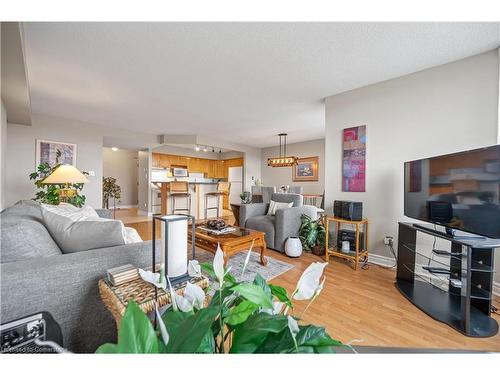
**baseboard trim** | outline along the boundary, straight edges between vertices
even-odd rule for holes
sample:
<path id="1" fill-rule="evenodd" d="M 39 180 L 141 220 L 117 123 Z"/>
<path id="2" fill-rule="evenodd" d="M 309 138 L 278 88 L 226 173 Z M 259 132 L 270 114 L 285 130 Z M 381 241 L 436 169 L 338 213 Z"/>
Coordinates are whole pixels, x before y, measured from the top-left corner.
<path id="1" fill-rule="evenodd" d="M 493 282 L 493 294 L 497 296 L 500 296 L 500 282 Z"/>
<path id="2" fill-rule="evenodd" d="M 375 254 L 369 254 L 368 259 L 369 263 L 371 263 L 383 266 L 388 267 L 394 266 L 395 262 L 394 258 L 379 255 Z"/>
<path id="3" fill-rule="evenodd" d="M 125 209 L 136 208 L 138 207 L 137 203 L 136 205 L 117 205 L 116 208 L 119 209 Z"/>

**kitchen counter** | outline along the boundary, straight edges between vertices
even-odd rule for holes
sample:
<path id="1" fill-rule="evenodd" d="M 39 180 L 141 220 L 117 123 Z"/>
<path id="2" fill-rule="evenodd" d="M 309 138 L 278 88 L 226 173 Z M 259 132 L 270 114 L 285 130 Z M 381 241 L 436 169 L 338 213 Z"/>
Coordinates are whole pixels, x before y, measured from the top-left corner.
<path id="1" fill-rule="evenodd" d="M 191 207 L 190 214 L 194 216 L 197 219 L 204 219 L 205 195 L 207 193 L 216 191 L 218 182 L 200 181 L 193 181 L 188 182 L 189 188 L 189 194 L 191 194 Z M 161 214 L 165 215 L 173 213 L 168 208 L 173 203 L 169 202 L 169 193 L 170 181 L 153 181 L 151 182 L 159 187 L 161 194 Z M 216 210 L 214 209 L 208 212 L 207 218 L 212 218 L 216 217 Z M 222 200 L 219 198 L 219 210 L 222 214 Z M 177 207 L 182 206 L 181 199 L 176 204 Z M 208 203 L 212 206 L 215 202 Z"/>

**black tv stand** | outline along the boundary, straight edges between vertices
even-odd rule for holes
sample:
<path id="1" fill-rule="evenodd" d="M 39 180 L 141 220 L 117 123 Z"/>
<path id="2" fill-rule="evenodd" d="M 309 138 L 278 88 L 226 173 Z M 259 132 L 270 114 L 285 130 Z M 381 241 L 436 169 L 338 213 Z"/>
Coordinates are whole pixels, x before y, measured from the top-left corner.
<path id="1" fill-rule="evenodd" d="M 415 227 L 420 228 L 426 231 L 434 232 L 439 235 L 446 235 L 447 237 L 459 240 L 485 240 L 488 238 L 480 235 L 471 234 L 465 235 L 457 235 L 457 229 L 446 227 L 444 227 L 445 231 L 444 232 L 440 230 L 425 225 L 414 223 L 416 224 L 413 224 Z"/>
<path id="2" fill-rule="evenodd" d="M 417 224 L 400 222 L 398 236 L 398 251 L 396 287 L 409 301 L 433 318 L 446 324 L 469 337 L 489 337 L 498 333 L 498 323 L 490 316 L 493 284 L 494 248 L 500 246 L 500 240 L 486 238 L 482 239 L 467 237 L 467 239 L 452 237 L 441 231 L 437 231 Z M 451 250 L 447 255 L 435 253 L 439 267 L 428 267 L 426 259 L 432 261 L 432 258 L 420 251 L 416 242 L 417 232 L 444 239 L 451 242 Z M 436 285 L 430 281 L 435 274 L 439 274 L 443 277 L 449 276 L 449 281 L 447 286 Z"/>

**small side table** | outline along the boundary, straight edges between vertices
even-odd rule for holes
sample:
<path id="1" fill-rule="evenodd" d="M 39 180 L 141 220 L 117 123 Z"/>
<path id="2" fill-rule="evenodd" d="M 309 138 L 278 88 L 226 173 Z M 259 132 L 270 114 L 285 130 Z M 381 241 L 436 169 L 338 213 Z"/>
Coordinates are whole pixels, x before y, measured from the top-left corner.
<path id="1" fill-rule="evenodd" d="M 104 279 L 100 279 L 98 283 L 99 291 L 102 302 L 111 313 L 116 323 L 118 330 L 121 319 L 125 313 L 126 308 L 129 301 L 133 300 L 138 304 L 139 308 L 147 314 L 154 310 L 155 294 L 155 287 L 148 283 L 141 278 L 139 278 L 117 286 L 113 286 Z M 170 293 L 166 292 L 162 289 L 158 289 L 158 306 L 160 307 L 171 303 Z M 208 288 L 209 282 L 208 278 L 203 276 L 199 278 L 192 278 L 190 282 L 199 286 L 204 289 Z M 176 293 L 183 295 L 186 283 L 181 283 L 174 287 Z"/>
<path id="2" fill-rule="evenodd" d="M 328 263 L 330 260 L 330 256 L 337 257 L 345 259 L 354 264 L 354 268 L 356 271 L 360 262 L 368 261 L 368 220 L 364 219 L 359 221 L 352 221 L 332 216 L 325 216 L 326 241 L 325 258 Z M 342 238 L 339 238 L 339 232 L 343 232 L 344 235 L 348 235 L 354 242 L 354 249 L 350 249 L 349 253 L 342 252 L 341 246 Z M 353 228 L 346 230 L 346 226 Z M 329 241 L 331 237 L 333 241 Z M 334 231 L 330 232 L 331 228 Z"/>

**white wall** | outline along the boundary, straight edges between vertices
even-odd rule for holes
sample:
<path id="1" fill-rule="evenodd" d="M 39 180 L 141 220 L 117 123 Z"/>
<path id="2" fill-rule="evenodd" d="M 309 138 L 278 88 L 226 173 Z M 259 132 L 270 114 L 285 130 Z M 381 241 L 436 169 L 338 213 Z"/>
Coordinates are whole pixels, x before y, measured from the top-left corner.
<path id="1" fill-rule="evenodd" d="M 137 206 L 138 202 L 138 151 L 122 149 L 115 151 L 105 146 L 102 150 L 103 164 L 103 177 L 112 177 L 117 179 L 117 183 L 121 189 L 121 197 L 120 202 L 116 202 L 118 207 L 131 206 Z M 110 208 L 114 202 L 110 200 Z"/>
<path id="2" fill-rule="evenodd" d="M 410 160 L 496 144 L 498 127 L 498 98 L 499 66 L 497 50 L 402 77 L 326 98 L 326 209 L 331 210 L 334 199 L 363 201 L 365 215 L 370 221 L 370 252 L 389 257 L 382 241 L 385 235 L 397 236 L 397 222 L 407 220 L 403 215 L 403 162 Z M 342 129 L 358 125 L 367 125 L 367 177 L 365 193 L 345 193 L 341 191 L 342 143 Z"/>
<path id="3" fill-rule="evenodd" d="M 41 139 L 59 141 L 77 144 L 77 154 L 76 167 L 83 171 L 94 171 L 96 176 L 90 177 L 82 192 L 86 196 L 88 204 L 94 207 L 102 207 L 101 193 L 102 185 L 102 134 L 92 125 L 70 120 L 40 115 L 32 115 L 32 126 L 8 124 L 7 133 L 9 141 L 7 146 L 6 171 L 7 180 L 6 185 L 6 205 L 10 206 L 19 200 L 32 198 L 36 191 L 33 181 L 29 181 L 29 174 L 36 170 L 35 159 L 36 139 Z"/>
<path id="4" fill-rule="evenodd" d="M 242 152 L 236 151 L 225 151 L 227 152 L 222 152 L 220 156 L 220 160 L 224 160 L 240 158 L 244 157 L 244 155 Z"/>
<path id="5" fill-rule="evenodd" d="M 139 168 L 138 169 L 138 207 L 140 211 L 144 214 L 149 214 L 147 213 L 152 212 L 150 202 L 150 190 L 151 192 L 150 183 L 150 151 L 139 151 L 138 156 L 139 160 L 138 161 Z"/>
<path id="6" fill-rule="evenodd" d="M 197 151 L 194 149 L 182 147 L 178 147 L 167 145 L 163 145 L 161 146 L 155 147 L 152 151 L 155 153 L 169 154 L 173 155 L 177 155 L 189 157 L 195 157 L 199 158 L 208 159 L 219 160 L 219 152 L 212 152 L 211 149 L 207 152 L 201 151 Z"/>
<path id="7" fill-rule="evenodd" d="M 1 114 L 0 112 L 1 120 L 0 143 L 1 150 L 0 148 L 0 210 L 2 210 L 6 207 L 5 204 L 6 178 L 5 173 L 6 163 L 7 141 L 7 115 L 5 107 L 3 101 L 1 103 Z"/>
<path id="8" fill-rule="evenodd" d="M 77 144 L 77 168 L 86 171 L 93 170 L 95 174 L 85 186 L 83 192 L 87 198 L 87 203 L 95 207 L 102 207 L 102 155 L 103 139 L 113 137 L 125 143 L 141 142 L 153 145 L 158 141 L 155 135 L 106 127 L 64 118 L 37 114 L 32 116 L 32 126 L 25 126 L 8 123 L 7 130 L 7 136 L 9 140 L 7 147 L 6 166 L 6 206 L 12 205 L 19 200 L 32 198 L 36 190 L 33 183 L 28 176 L 35 168 L 35 148 L 36 139 L 42 139 L 68 142 Z"/>
<path id="9" fill-rule="evenodd" d="M 319 178 L 318 182 L 294 182 L 292 178 L 293 168 L 275 168 L 267 166 L 267 158 L 279 156 L 279 146 L 265 148 L 261 150 L 261 173 L 263 186 L 275 186 L 278 188 L 282 185 L 299 186 L 303 186 L 303 193 L 308 194 L 322 194 L 324 190 L 325 164 L 325 139 L 318 139 L 316 140 L 287 144 L 287 154 L 299 157 L 299 158 L 319 156 Z"/>

